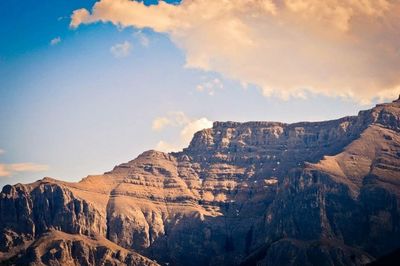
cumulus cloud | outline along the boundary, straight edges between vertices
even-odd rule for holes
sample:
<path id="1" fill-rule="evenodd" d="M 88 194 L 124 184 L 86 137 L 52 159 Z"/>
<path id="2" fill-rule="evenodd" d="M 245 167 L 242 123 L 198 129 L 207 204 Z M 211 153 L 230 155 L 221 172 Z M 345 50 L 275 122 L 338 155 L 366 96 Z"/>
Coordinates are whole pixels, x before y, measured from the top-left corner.
<path id="1" fill-rule="evenodd" d="M 57 36 L 59 37 L 54 38 L 50 41 L 50 45 L 54 46 L 60 43 L 61 41 L 61 37 Z"/>
<path id="2" fill-rule="evenodd" d="M 110 48 L 110 52 L 112 53 L 115 58 L 121 58 L 129 56 L 132 50 L 132 45 L 130 42 L 126 41 L 122 42 L 124 43 L 119 43 L 114 45 Z"/>
<path id="3" fill-rule="evenodd" d="M 101 0 L 95 4 L 90 12 L 85 9 L 75 10 L 72 15 L 70 26 L 75 28 L 82 24 L 98 22 L 110 22 L 120 27 L 150 28 L 157 32 L 168 34 L 173 42 L 186 52 L 186 66 L 206 70 L 216 71 L 230 78 L 236 79 L 245 84 L 254 84 L 259 86 L 263 95 L 287 98 L 292 96 L 299 97 L 312 93 L 333 96 L 349 97 L 365 103 L 379 96 L 393 98 L 400 92 L 400 21 L 398 17 L 400 10 L 400 1 L 394 0 L 238 0 L 223 1 L 183 0 L 178 6 L 161 1 L 156 5 L 146 6 L 141 2 L 126 0 Z"/>
<path id="4" fill-rule="evenodd" d="M 190 122 L 190 118 L 186 116 L 187 115 L 182 112 L 169 112 L 166 116 L 158 117 L 154 119 L 152 125 L 152 129 L 156 131 L 159 131 L 163 129 L 168 126 L 182 126 Z"/>
<path id="5" fill-rule="evenodd" d="M 183 128 L 180 133 L 180 135 L 182 142 L 186 144 L 185 147 L 189 143 L 193 136 L 196 132 L 203 129 L 212 127 L 213 122 L 204 117 L 202 118 L 193 120 L 186 124 Z"/>
<path id="6" fill-rule="evenodd" d="M 24 163 L 4 164 L 0 163 L 0 177 L 6 177 L 11 176 L 17 173 L 26 172 L 41 172 L 46 171 L 49 169 L 48 165 L 38 164 L 27 162 L 28 163 Z"/>
<path id="7" fill-rule="evenodd" d="M 187 146 L 192 138 L 195 132 L 203 129 L 212 127 L 212 121 L 204 117 L 202 118 L 191 118 L 182 112 L 169 112 L 166 116 L 157 118 L 153 120 L 152 129 L 156 131 L 160 131 L 168 127 L 172 127 L 179 128 L 179 136 L 176 141 L 172 143 L 164 140 L 159 141 L 154 149 L 165 152 L 178 151 Z"/>
<path id="8" fill-rule="evenodd" d="M 165 152 L 169 152 L 178 151 L 182 149 L 183 148 L 178 145 L 172 144 L 168 142 L 162 140 L 160 141 L 159 141 L 155 147 L 155 150 Z"/>

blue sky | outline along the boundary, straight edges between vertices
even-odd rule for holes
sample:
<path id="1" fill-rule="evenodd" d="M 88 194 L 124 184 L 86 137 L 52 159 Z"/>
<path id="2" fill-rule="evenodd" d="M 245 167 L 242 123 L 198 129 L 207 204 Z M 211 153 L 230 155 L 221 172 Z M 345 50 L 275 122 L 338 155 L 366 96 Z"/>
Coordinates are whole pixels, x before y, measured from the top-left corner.
<path id="1" fill-rule="evenodd" d="M 91 9 L 95 1 L 62 0 L 56 1 L 39 1 L 0 1 L 0 97 L 0 176 L 0 186 L 8 183 L 29 182 L 48 176 L 71 181 L 79 180 L 89 174 L 97 174 L 112 169 L 114 165 L 131 160 L 144 150 L 166 147 L 160 141 L 173 147 L 181 147 L 188 143 L 181 130 L 194 128 L 212 121 L 234 121 L 267 120 L 288 122 L 325 120 L 356 114 L 358 110 L 371 107 L 377 100 L 364 105 L 355 99 L 309 93 L 305 97 L 292 97 L 264 96 L 258 84 L 244 86 L 243 81 L 215 69 L 206 70 L 196 67 L 186 67 L 186 51 L 170 38 L 168 33 L 157 33 L 150 27 L 140 29 L 134 26 L 121 28 L 109 23 L 93 23 L 82 25 L 75 29 L 69 28 L 72 11 L 81 8 Z M 165 121 L 157 126 L 155 121 Z M 158 4 L 150 1 L 145 4 Z"/>

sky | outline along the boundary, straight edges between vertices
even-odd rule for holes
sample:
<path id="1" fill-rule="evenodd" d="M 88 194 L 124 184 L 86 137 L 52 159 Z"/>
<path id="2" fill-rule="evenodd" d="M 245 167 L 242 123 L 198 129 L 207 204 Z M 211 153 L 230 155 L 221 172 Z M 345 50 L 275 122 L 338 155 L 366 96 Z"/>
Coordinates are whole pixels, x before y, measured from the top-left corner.
<path id="1" fill-rule="evenodd" d="M 96 1 L 60 0 L 54 1 L 6 0 L 0 2 L 0 133 L 0 185 L 32 182 L 47 176 L 75 182 L 90 174 L 100 174 L 111 169 L 116 165 L 133 159 L 145 150 L 177 151 L 188 145 L 194 132 L 212 126 L 212 121 L 278 121 L 287 122 L 328 120 L 355 114 L 362 109 L 367 109 L 379 102 L 393 100 L 400 92 L 400 2 L 387 0 L 229 0 L 207 1 L 203 0 L 161 1 L 102 0 Z"/>

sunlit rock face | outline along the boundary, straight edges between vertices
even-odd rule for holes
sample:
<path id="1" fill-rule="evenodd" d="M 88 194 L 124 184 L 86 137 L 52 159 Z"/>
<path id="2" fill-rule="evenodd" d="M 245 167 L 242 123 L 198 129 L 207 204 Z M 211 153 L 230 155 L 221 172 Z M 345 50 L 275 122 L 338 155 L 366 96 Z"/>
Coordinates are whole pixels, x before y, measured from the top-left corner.
<path id="1" fill-rule="evenodd" d="M 5 186 L 0 196 L 0 259 L 12 263 L 21 261 L 35 265 L 68 261 L 69 265 L 97 265 L 102 263 L 136 265 L 167 265 L 363 265 L 400 247 L 400 101 L 390 103 L 379 105 L 356 116 L 325 122 L 287 124 L 272 122 L 215 122 L 213 127 L 196 133 L 188 148 L 179 153 L 145 152 L 132 161 L 117 166 L 111 171 L 99 176 L 89 176 L 77 183 L 68 183 L 48 178 L 26 185 Z M 65 234 L 62 241 L 59 234 Z"/>

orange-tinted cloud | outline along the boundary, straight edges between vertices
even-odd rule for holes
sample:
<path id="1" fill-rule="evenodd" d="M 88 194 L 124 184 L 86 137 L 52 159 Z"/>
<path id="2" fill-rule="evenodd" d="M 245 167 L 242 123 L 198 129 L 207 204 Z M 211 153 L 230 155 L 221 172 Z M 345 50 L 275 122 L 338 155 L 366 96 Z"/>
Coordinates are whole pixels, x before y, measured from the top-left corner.
<path id="1" fill-rule="evenodd" d="M 184 0 L 178 5 L 172 5 L 161 1 L 158 5 L 146 6 L 142 3 L 128 0 L 101 0 L 95 4 L 91 12 L 85 9 L 76 10 L 72 15 L 71 27 L 97 22 L 110 22 L 120 27 L 151 28 L 155 31 L 168 34 L 173 42 L 186 52 L 186 66 L 219 72 L 226 76 L 245 83 L 258 85 L 263 95 L 286 98 L 291 96 L 304 97 L 309 93 L 347 97 L 366 103 L 375 98 L 395 98 L 400 92 L 400 21 L 397 16 L 400 12 L 400 1 L 394 0 L 236 0 L 225 1 Z"/>
<path id="2" fill-rule="evenodd" d="M 46 165 L 40 164 L 31 163 L 30 162 L 26 163 L 22 163 L 6 164 L 1 164 L 0 162 L 0 177 L 6 177 L 11 176 L 16 173 L 25 172 L 41 172 L 46 171 L 50 168 Z"/>

